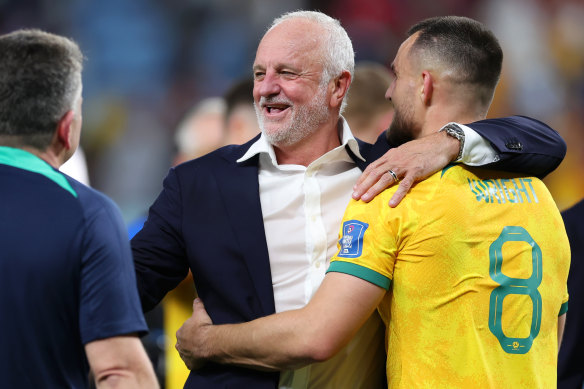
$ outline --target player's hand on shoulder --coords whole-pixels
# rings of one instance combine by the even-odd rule
[[[426,178],[443,168],[452,161],[452,139],[442,133],[435,133],[419,139],[411,141],[390,150],[377,160],[371,163],[362,174],[354,187],[352,198],[368,202],[384,190],[392,185],[399,184],[398,188],[390,200],[389,206],[396,207],[406,195],[413,184]]]

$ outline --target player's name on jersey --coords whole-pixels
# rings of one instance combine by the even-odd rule
[[[532,178],[495,179],[479,180],[467,178],[470,189],[475,196],[477,201],[484,201],[488,203],[497,203],[499,204],[508,202],[513,203],[533,202],[538,203],[538,199],[532,184]]]

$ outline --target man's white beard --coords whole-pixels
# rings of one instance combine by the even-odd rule
[[[288,146],[296,144],[310,136],[317,131],[318,127],[329,119],[330,115],[329,108],[326,99],[327,85],[320,85],[316,94],[308,103],[301,105],[295,105],[289,100],[285,98],[266,98],[262,96],[260,100],[260,106],[267,103],[280,103],[288,105],[291,111],[286,123],[281,125],[277,128],[267,131],[265,125],[264,117],[261,110],[254,102],[254,106],[259,126],[264,135],[270,144],[278,146]]]

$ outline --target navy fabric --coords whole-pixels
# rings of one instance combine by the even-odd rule
[[[95,191],[47,166],[53,173],[65,178],[71,191],[46,175],[0,162],[0,388],[88,388],[88,365],[83,346],[90,341],[131,333],[144,333],[147,329],[139,303],[127,234],[119,211],[112,201]]]
[[[568,280],[569,308],[566,318],[566,324],[563,339],[558,358],[558,389],[581,389],[584,385],[584,257],[584,199],[562,213],[571,249],[571,262]]]
[[[258,157],[242,163],[236,162],[260,136],[241,146],[227,146],[198,159],[187,162],[171,169],[164,181],[162,191],[151,207],[143,229],[131,240],[143,309],[150,310],[192,270],[195,286],[215,324],[243,322],[274,313],[275,309],[270,268],[259,195],[258,172]],[[480,124],[479,132],[493,144],[499,144],[506,135],[501,129],[505,123],[511,126],[515,137],[526,146],[524,152],[502,153],[500,167],[512,169],[527,152],[531,161],[526,167],[526,173],[532,173],[536,170],[551,171],[562,158],[556,156],[565,153],[565,143],[552,129],[532,119],[514,117],[505,119],[497,119],[494,131],[489,131],[488,120]],[[257,371],[208,363],[204,368],[191,372],[184,388],[277,388],[278,374]],[[374,145],[358,142],[361,153],[370,163],[389,150],[390,146],[382,134]],[[363,170],[367,165],[349,152],[359,167]],[[548,137],[556,142],[547,142]]]
[[[559,166],[566,154],[567,147],[564,141],[557,132],[538,120],[523,116],[513,116],[504,118],[489,119],[467,124],[471,128],[484,138],[490,141],[491,145],[497,151],[500,161],[485,166],[493,169],[521,173],[543,178]]]

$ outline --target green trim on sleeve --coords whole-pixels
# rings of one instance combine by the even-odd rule
[[[391,279],[375,271],[365,267],[352,263],[338,260],[331,262],[327,272],[336,272],[348,274],[362,279],[380,287],[388,291],[391,283]]]
[[[568,301],[564,303],[561,306],[558,316],[560,316],[564,314],[568,311]]]
[[[441,174],[440,178],[442,178],[446,172],[448,170],[453,167],[459,165],[456,163],[451,163],[445,167],[441,172]]]
[[[10,147],[0,146],[0,163],[43,175],[57,184],[77,198],[77,194],[65,177],[64,175],[55,170],[46,162],[34,155],[24,150]]]

